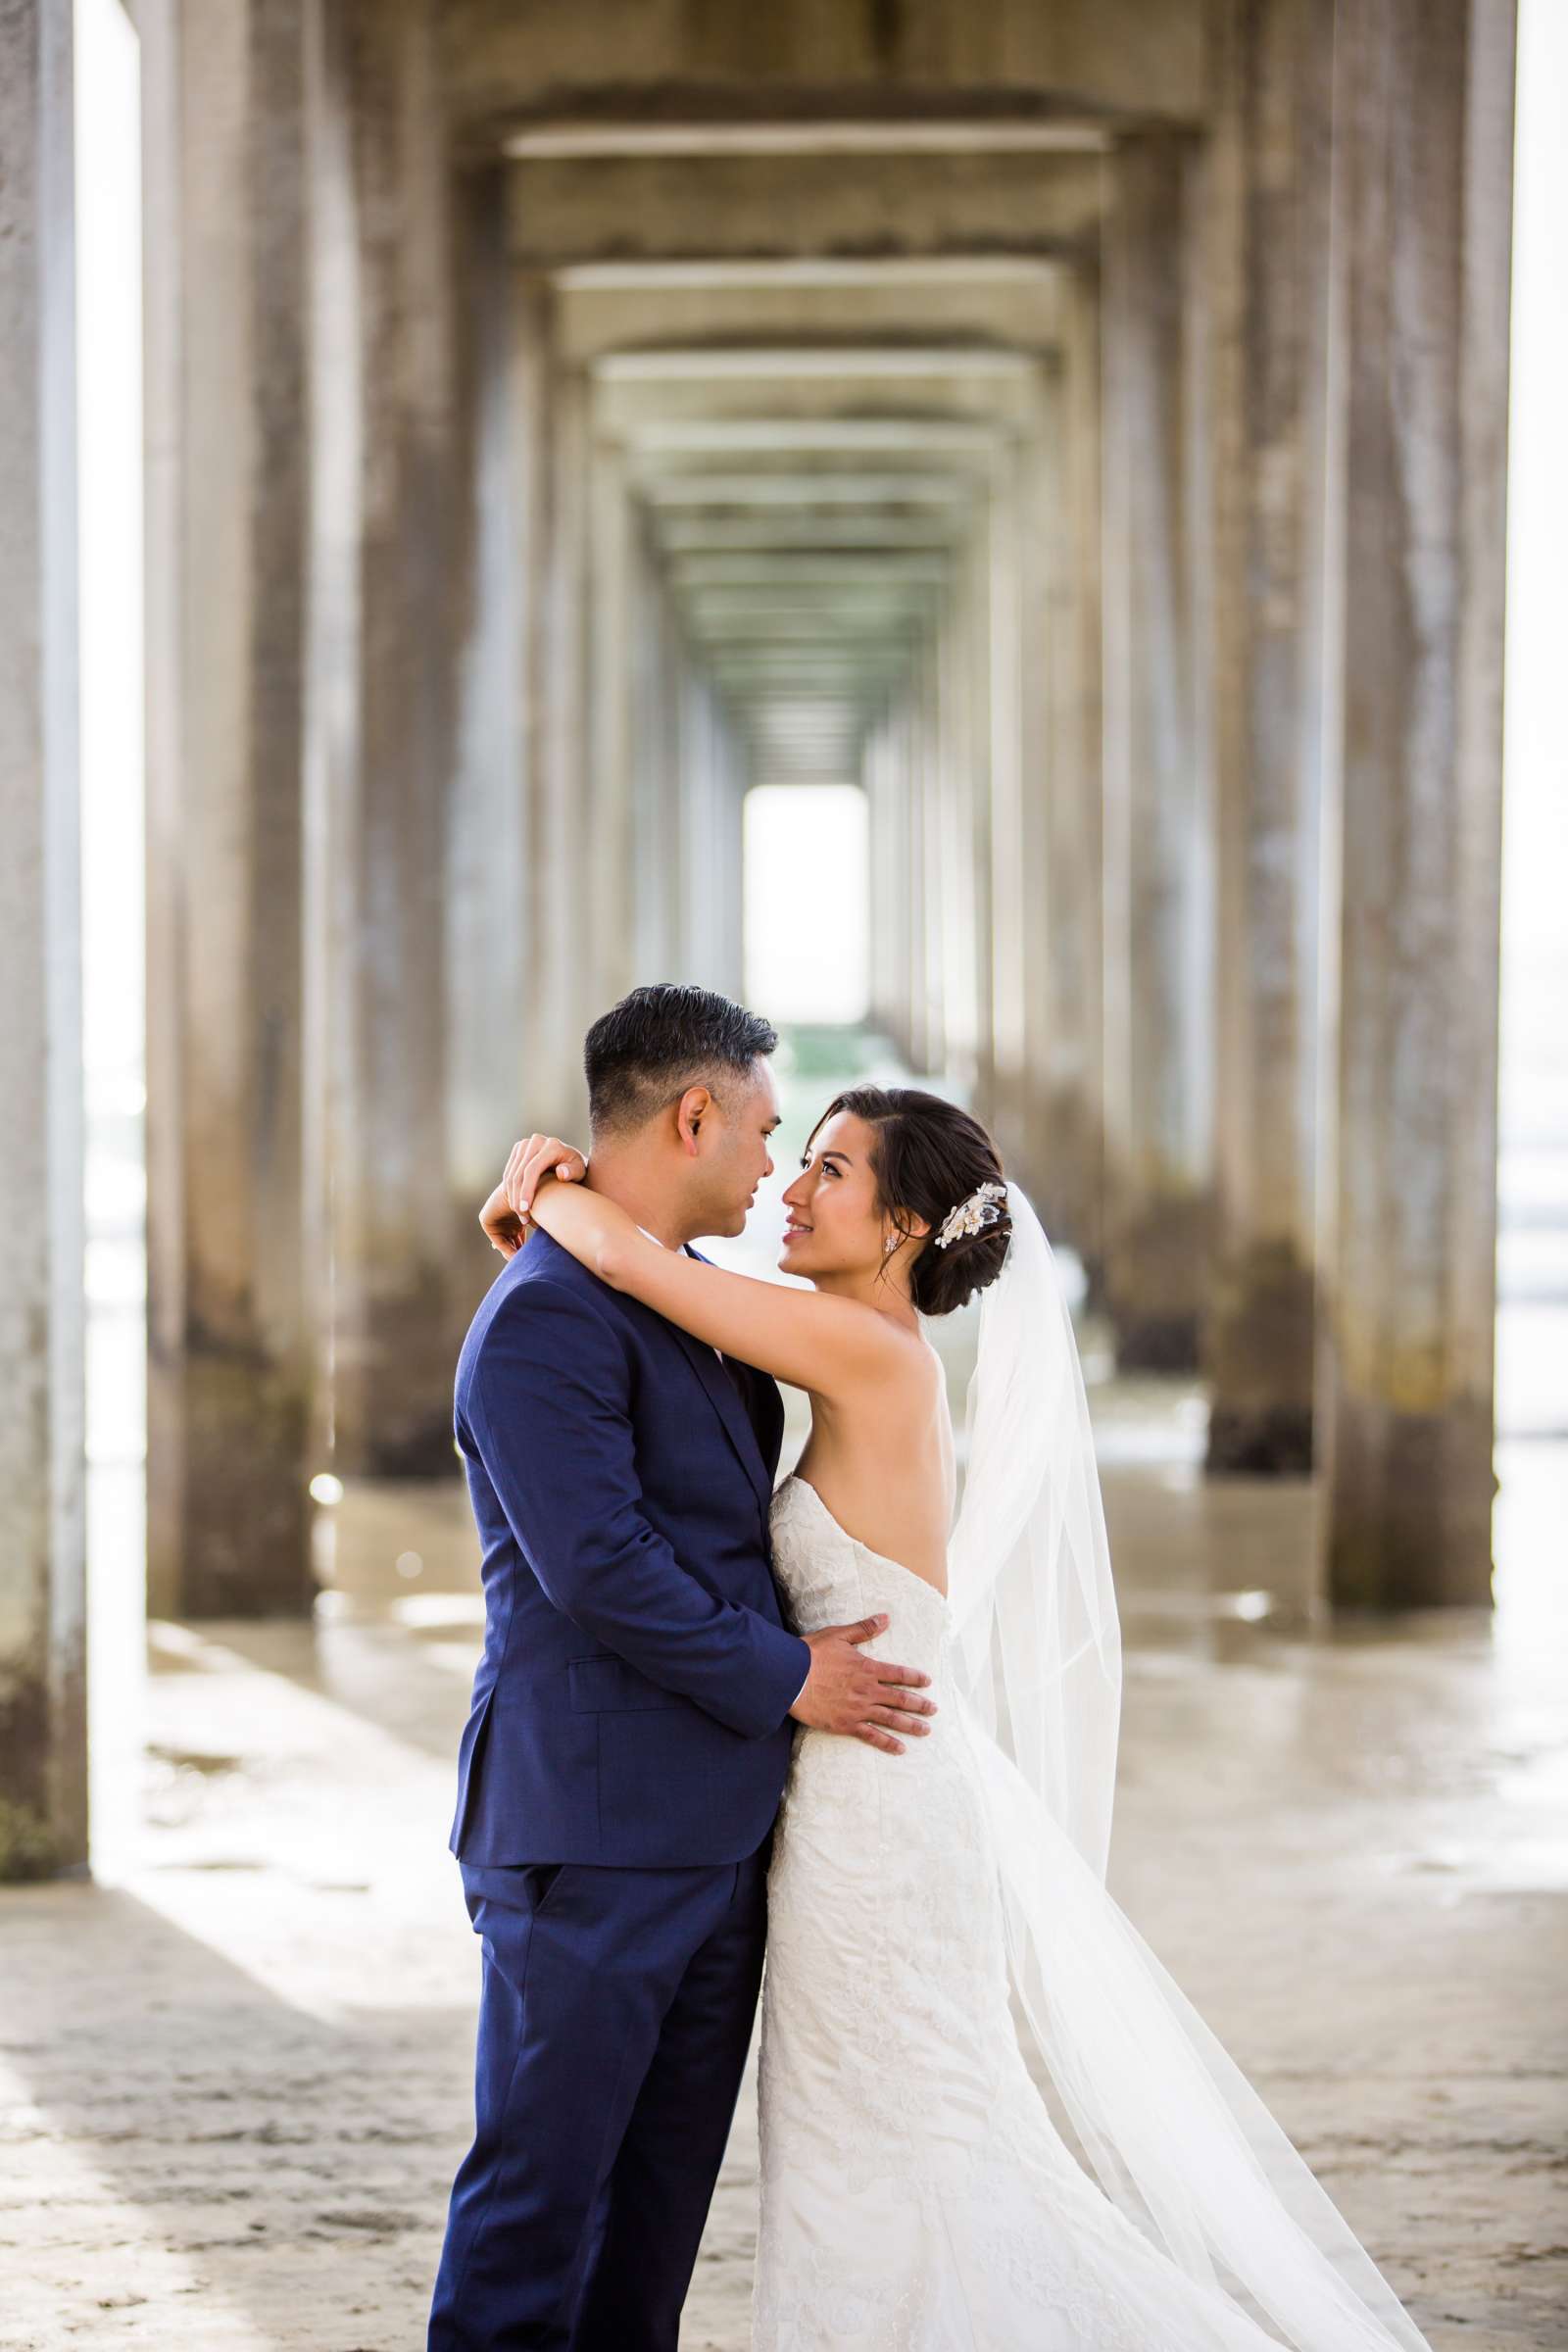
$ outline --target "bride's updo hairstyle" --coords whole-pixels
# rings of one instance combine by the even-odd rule
[[[914,1307],[925,1316],[941,1316],[959,1308],[1000,1275],[1006,1255],[1011,1224],[1004,1204],[998,1219],[973,1232],[957,1234],[944,1250],[935,1240],[947,1216],[982,1185],[1006,1183],[995,1145],[983,1125],[963,1108],[920,1089],[861,1087],[839,1094],[816,1125],[845,1110],[873,1128],[872,1167],[877,1181],[878,1205],[905,1235],[912,1234],[911,1215],[929,1222],[932,1232],[912,1261],[910,1287]]]

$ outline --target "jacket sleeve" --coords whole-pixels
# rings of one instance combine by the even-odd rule
[[[603,1315],[565,1290],[541,1278],[518,1286],[499,1309],[486,1334],[466,1398],[467,1419],[509,1522],[551,1602],[588,1634],[658,1685],[689,1698],[742,1737],[760,1738],[778,1729],[801,1691],[811,1661],[808,1644],[759,1612],[722,1599],[692,1576],[645,1515],[635,1465],[626,1355]]]

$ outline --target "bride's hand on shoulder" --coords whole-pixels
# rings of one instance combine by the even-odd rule
[[[564,1182],[581,1182],[588,1163],[580,1151],[556,1137],[536,1133],[513,1145],[502,1179],[485,1201],[478,1221],[493,1247],[509,1259],[523,1246],[532,1228],[532,1212],[539,1186],[549,1175]]]

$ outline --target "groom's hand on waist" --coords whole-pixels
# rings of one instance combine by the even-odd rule
[[[806,1727],[857,1738],[891,1754],[904,1753],[904,1737],[926,1737],[931,1726],[923,1719],[937,1712],[935,1702],[918,1694],[931,1682],[928,1674],[863,1655],[860,1645],[886,1631],[890,1619],[879,1614],[849,1625],[826,1628],[805,1638],[812,1657],[807,1682],[789,1713]]]

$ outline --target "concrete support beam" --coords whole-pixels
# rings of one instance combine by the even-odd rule
[[[0,537],[7,553],[0,574],[0,1098],[7,1109],[6,1149],[0,1154],[0,1881],[83,1868],[87,1851],[83,1367],[80,888],[78,767],[76,416],[73,34],[71,0],[25,0],[0,16]]]
[[[1347,394],[1343,470],[1343,869],[1334,1288],[1326,1383],[1332,1415],[1326,1532],[1328,1588],[1336,1603],[1396,1606],[1490,1600],[1503,587],[1515,23],[1510,0],[1351,0],[1340,10],[1337,107]]]
[[[1313,1465],[1321,1063],[1320,1007],[1326,667],[1324,513],[1329,368],[1334,0],[1270,0],[1266,6],[1228,5],[1217,14],[1218,113],[1205,170],[1204,305],[1214,523],[1213,609],[1218,973],[1214,1001],[1216,1072],[1216,1261],[1203,1348],[1210,1397],[1209,1468],[1302,1475]]]
[[[314,288],[311,811],[316,891],[308,952],[312,991],[312,1188],[321,1207],[314,1285],[330,1317],[333,1452],[346,1474],[437,1475],[451,1471],[452,1210],[445,1145],[447,802],[456,761],[456,647],[462,632],[463,456],[455,372],[457,285],[433,4],[387,10],[368,0],[313,0]]]
[[[1038,260],[1069,254],[1094,233],[1101,201],[1101,159],[1096,155],[867,156],[814,166],[796,157],[628,158],[519,162],[513,167],[513,249],[518,261],[549,269],[679,261],[754,263],[870,255],[882,260],[958,252]]]
[[[449,87],[455,112],[484,123],[514,108],[518,128],[542,132],[562,122],[612,133],[621,125],[646,140],[661,126],[691,126],[685,144],[725,131],[760,141],[799,124],[818,148],[848,134],[920,137],[933,122],[960,125],[968,153],[991,160],[1016,124],[1040,136],[1057,125],[1094,127],[1117,109],[1168,119],[1198,112],[1203,93],[1204,18],[1201,0],[1059,0],[1049,9],[979,13],[956,32],[949,9],[920,0],[896,12],[822,11],[817,0],[781,0],[762,30],[745,12],[647,7],[617,20],[612,44],[595,11],[496,7],[493,0],[449,0],[445,12]],[[545,95],[571,93],[552,108]]]
[[[151,0],[141,14],[147,217],[148,614],[148,1583],[156,1615],[252,1615],[302,1611],[314,1593],[306,1534],[311,1366],[302,1265],[302,1011],[303,794],[308,459],[304,7],[244,0]]]
[[[1124,1368],[1189,1368],[1196,1364],[1208,1251],[1210,1143],[1210,933],[1207,789],[1196,681],[1197,504],[1193,449],[1191,153],[1181,141],[1132,141],[1118,153],[1105,241],[1104,546],[1105,1100],[1108,1205],[1104,1250],[1105,1293]]]

